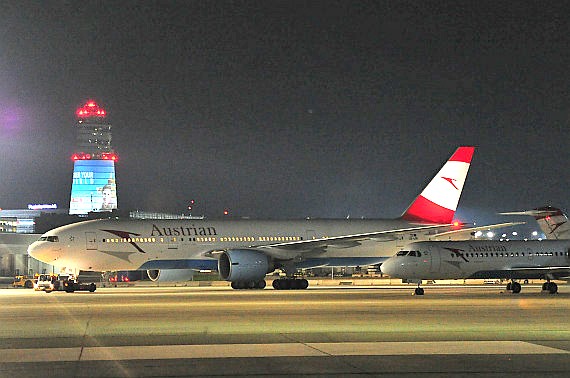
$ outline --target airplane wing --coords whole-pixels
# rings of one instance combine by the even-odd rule
[[[413,227],[347,235],[320,238],[297,241],[276,243],[260,245],[249,245],[247,249],[257,250],[277,259],[286,260],[292,259],[300,255],[311,256],[316,256],[324,253],[327,249],[334,248],[338,249],[355,247],[361,245],[364,241],[375,242],[385,242],[397,240],[401,234],[417,231],[431,230],[435,231],[440,230],[446,230],[442,232],[434,234],[431,238],[442,238],[446,235],[456,234],[461,239],[469,239],[471,233],[480,230],[486,230],[495,228],[506,227],[526,223],[524,222],[511,222],[499,224],[476,227],[472,227],[449,231],[449,227],[457,227],[458,224],[420,225]],[[205,256],[214,258],[223,251],[219,250],[213,250],[205,253]]]
[[[379,242],[397,240],[399,234],[415,231],[445,229],[454,226],[454,224],[434,225],[420,226],[374,232],[356,234],[312,239],[292,242],[283,242],[264,245],[253,245],[249,248],[262,251],[271,256],[280,259],[290,259],[301,254],[319,254],[324,252],[328,248],[348,248],[357,246],[367,240]]]
[[[471,238],[471,234],[477,231],[487,231],[493,229],[508,227],[524,224],[527,222],[508,222],[504,223],[482,226],[464,228],[457,230],[452,230],[436,234],[430,237],[430,240],[465,240]]]

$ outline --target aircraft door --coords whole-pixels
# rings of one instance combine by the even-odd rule
[[[87,232],[85,233],[86,237],[86,249],[89,250],[97,250],[97,244],[96,233],[94,232]]]
[[[429,253],[428,251],[430,260],[431,258],[430,265],[430,272],[439,272],[440,268],[441,259],[440,255],[436,249],[437,248],[433,248],[429,247]]]
[[[173,236],[169,237],[168,238],[168,249],[178,249],[178,243],[179,241],[177,237],[171,237]]]
[[[533,260],[533,253],[531,249],[529,248],[527,248],[527,252],[526,250],[528,256],[528,260],[531,261]]]

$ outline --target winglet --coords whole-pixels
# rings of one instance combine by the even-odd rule
[[[469,168],[475,148],[476,147],[459,147],[437,174],[424,189],[421,193],[402,215],[401,219],[414,222],[447,224],[452,222]]]

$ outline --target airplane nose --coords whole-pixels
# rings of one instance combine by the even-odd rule
[[[391,276],[394,274],[395,270],[395,263],[392,259],[388,259],[388,260],[381,264],[380,268],[383,274],[385,274],[389,276]]]
[[[47,263],[52,263],[59,258],[59,252],[54,250],[44,242],[33,242],[28,248],[28,255],[40,261]]]

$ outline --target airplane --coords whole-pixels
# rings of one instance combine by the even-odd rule
[[[453,220],[475,147],[459,147],[402,215],[395,219],[235,220],[141,220],[105,219],[86,221],[60,227],[45,233],[40,239],[29,246],[28,254],[41,261],[69,269],[97,271],[146,270],[152,281],[176,281],[189,279],[195,270],[215,270],[236,289],[265,288],[265,275],[277,269],[283,270],[288,277],[272,281],[275,289],[305,289],[308,285],[307,279],[291,279],[298,269],[330,266],[367,266],[381,263],[408,242],[436,237],[440,233],[469,232],[478,228],[457,229],[461,226]]]
[[[558,291],[557,285],[550,280],[565,280],[570,281],[570,240],[496,241],[471,240],[467,241],[427,241],[411,243],[384,262],[381,266],[381,271],[388,276],[419,284],[415,290],[415,295],[424,295],[424,290],[419,286],[423,280],[460,279],[508,279],[513,280],[507,284],[507,289],[518,294],[521,290],[521,286],[516,279],[545,279],[542,289],[554,294]]]
[[[533,216],[547,239],[564,240],[570,239],[570,223],[568,223],[568,216],[559,209],[549,206],[545,206],[537,209],[525,211],[508,212],[498,213],[501,215],[526,215]]]

